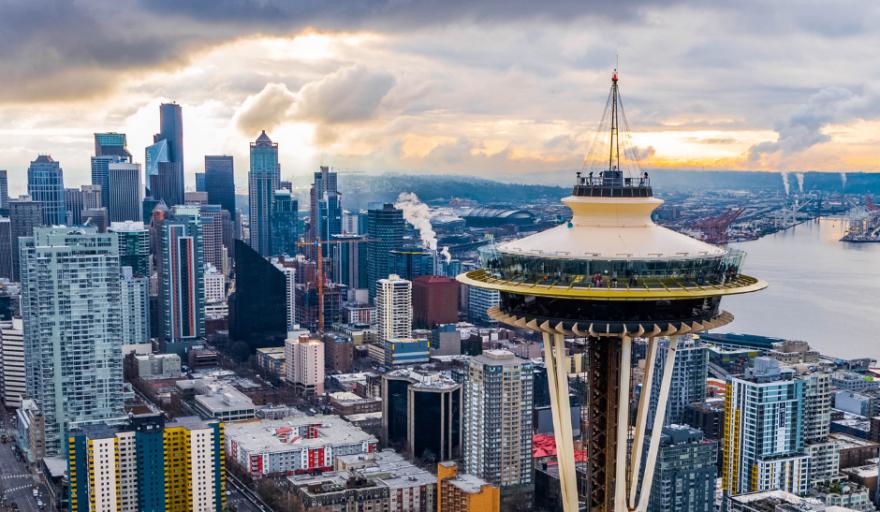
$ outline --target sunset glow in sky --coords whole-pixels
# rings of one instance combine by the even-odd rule
[[[688,1],[611,2],[490,0],[485,2],[214,0],[27,1],[0,0],[0,167],[10,170],[10,193],[23,192],[27,165],[41,152],[61,161],[69,187],[87,182],[93,131],[125,131],[136,161],[143,162],[143,150],[158,129],[158,103],[173,100],[183,105],[187,172],[190,185],[206,154],[234,154],[239,190],[246,190],[247,146],[264,128],[280,146],[283,177],[296,180],[322,163],[346,170],[451,173],[515,180],[520,176],[579,168],[605,104],[611,71],[619,57],[622,95],[643,168],[774,170],[880,171],[880,30],[880,3],[836,1],[833,9],[810,1],[708,3]]]

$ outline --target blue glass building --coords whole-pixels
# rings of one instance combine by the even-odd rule
[[[64,202],[64,190],[63,171],[59,162],[54,160],[48,155],[40,155],[36,160],[32,161],[28,169],[28,192],[33,200],[42,203],[43,224],[48,225],[66,225],[66,208]]]
[[[271,212],[275,191],[280,188],[280,166],[278,158],[278,145],[269,138],[264,130],[250,146],[250,169],[248,178],[249,190],[249,212],[250,244],[261,256],[269,256],[271,252]]]

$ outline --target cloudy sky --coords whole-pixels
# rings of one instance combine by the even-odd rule
[[[305,187],[305,174],[321,163],[344,170],[452,173],[516,180],[579,168],[605,104],[611,71],[619,59],[622,91],[634,145],[644,157],[643,168],[880,171],[880,3],[873,1],[749,0],[725,1],[461,0],[0,0],[0,168],[9,169],[11,193],[23,192],[27,163],[40,153],[49,153],[62,162],[68,187],[87,182],[93,131],[123,131],[138,162],[158,125],[158,104],[173,100],[183,105],[188,181],[201,167],[204,154],[234,154],[239,191],[246,190],[247,144],[265,128],[280,145],[283,176]]]

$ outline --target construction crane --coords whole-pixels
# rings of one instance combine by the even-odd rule
[[[316,273],[318,300],[318,315],[319,319],[318,330],[319,335],[323,335],[325,330],[324,299],[324,287],[325,281],[323,247],[325,244],[338,246],[344,244],[364,243],[368,241],[367,237],[359,238],[325,241],[319,239],[311,241],[300,240],[297,244],[298,247],[316,247]]]
[[[738,208],[729,210],[718,216],[702,219],[696,222],[695,227],[702,231],[704,240],[714,244],[723,244],[728,242],[728,228],[734,221],[744,213],[745,208]]]

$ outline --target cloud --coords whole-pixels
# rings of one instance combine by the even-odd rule
[[[634,146],[629,150],[630,154],[628,156],[636,161],[640,161],[648,159],[652,157],[656,154],[656,149],[652,146],[648,146],[643,148],[638,146]]]
[[[367,120],[374,116],[382,100],[396,83],[394,76],[387,72],[367,69],[366,67],[356,65],[343,68],[317,81],[304,85],[299,92],[293,115],[299,119],[332,124]]]
[[[235,117],[235,125],[245,134],[257,133],[261,130],[271,130],[289,118],[288,110],[296,101],[296,95],[289,90],[286,85],[277,83],[269,83],[257,94],[247,97]]]
[[[314,123],[320,127],[318,133],[319,143],[328,144],[336,140],[336,134],[328,125],[366,121],[374,117],[383,99],[396,83],[393,75],[383,71],[370,70],[362,66],[356,65],[342,68],[317,80],[307,83],[295,94],[283,83],[267,83],[259,93],[247,97],[235,114],[235,125],[244,133],[249,134],[264,129],[268,130],[288,121],[306,121]]]
[[[799,107],[790,118],[776,126],[778,137],[776,141],[766,141],[753,145],[749,151],[749,161],[760,162],[763,157],[774,155],[785,157],[804,151],[816,145],[830,141],[831,137],[822,130],[831,123],[862,119],[880,114],[880,95],[877,90],[868,89],[860,93],[841,87],[827,87],[813,94],[806,103]]]

